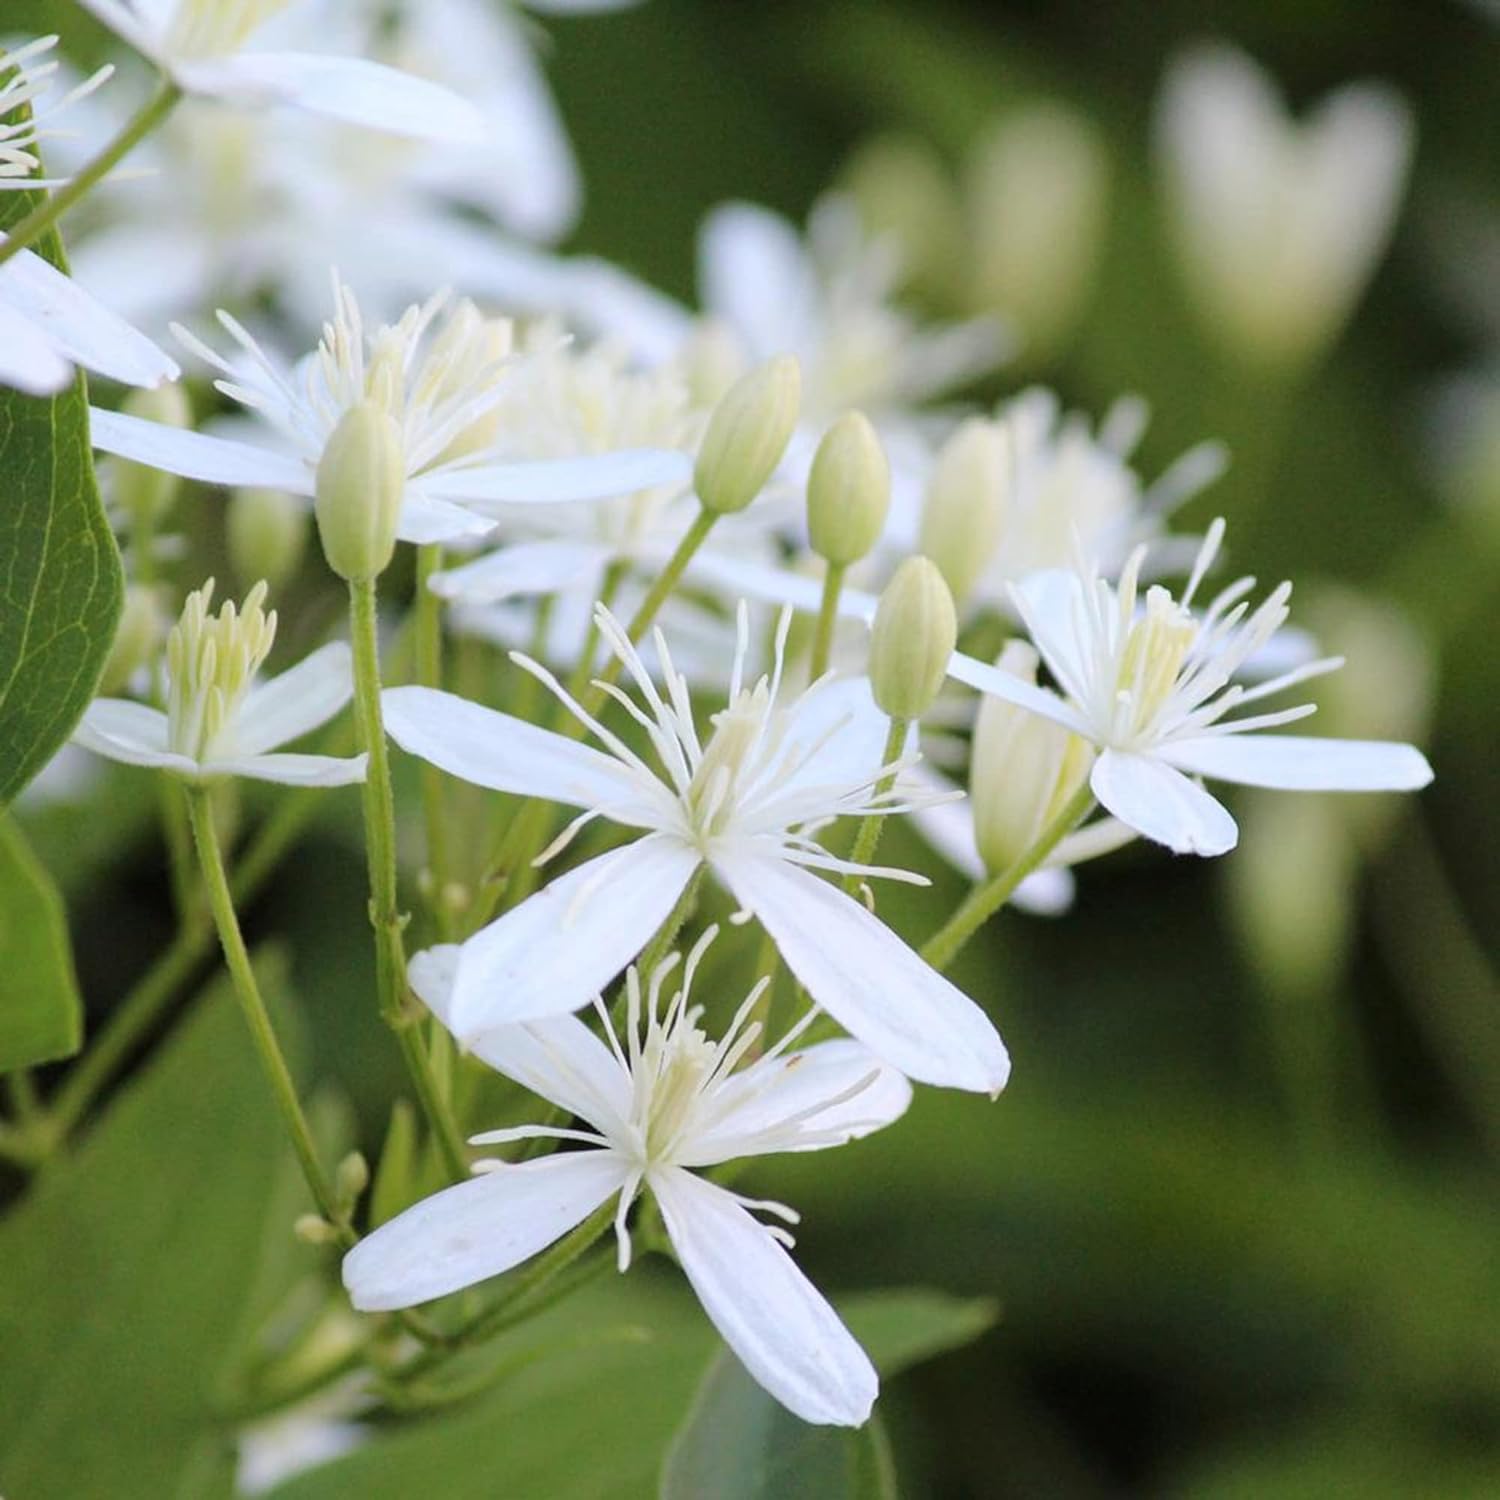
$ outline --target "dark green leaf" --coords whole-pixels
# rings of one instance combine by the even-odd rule
[[[35,858],[13,819],[0,815],[0,1073],[72,1055],[81,1046],[81,1007],[63,904],[45,868]]]

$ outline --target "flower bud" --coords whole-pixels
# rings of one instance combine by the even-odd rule
[[[356,1150],[350,1152],[339,1162],[335,1176],[335,1188],[339,1204],[351,1207],[356,1203],[369,1185],[370,1173],[366,1160],[362,1153]]]
[[[1035,844],[1038,837],[1079,788],[1090,769],[1091,753],[1086,743],[1059,726],[999,698],[986,695],[981,701],[973,738],[969,787],[977,851],[992,874],[1008,869]],[[996,665],[1027,682],[1035,682],[1038,654],[1025,641],[1009,641]]]
[[[133,529],[153,531],[169,511],[181,489],[182,481],[178,476],[121,458],[110,459],[111,496],[126,514]],[[121,410],[124,415],[179,429],[186,429],[192,426],[192,412],[185,388],[180,384],[166,384],[153,389],[133,389],[122,403]]]
[[[104,695],[113,695],[124,689],[137,672],[153,659],[166,633],[166,623],[153,589],[133,584],[126,589],[121,617],[112,647],[101,677],[99,692]]]
[[[795,427],[800,406],[800,368],[794,356],[783,355],[767,361],[735,384],[713,410],[698,456],[695,471],[695,487],[703,507],[718,514],[736,513],[750,504],[765,486],[783,457]]]
[[[278,589],[296,574],[305,553],[308,534],[307,518],[303,501],[284,492],[266,489],[236,490],[229,501],[227,520],[227,542],[231,564],[240,584],[247,586],[263,578],[272,589]]]
[[[367,402],[349,409],[329,438],[317,469],[315,512],[324,553],[333,572],[350,581],[369,581],[379,576],[393,556],[405,484],[404,455],[401,430],[393,418],[375,404]]]
[[[952,596],[937,566],[924,556],[913,556],[900,566],[882,594],[874,620],[870,656],[870,677],[874,697],[881,710],[893,719],[918,720],[931,706],[941,687],[956,644],[957,624]]]
[[[920,533],[920,547],[941,571],[956,601],[963,602],[993,557],[1001,539],[1009,495],[1009,472],[1012,459],[1011,438],[1001,423],[974,416],[962,423],[941,447],[927,489]]]
[[[335,1226],[319,1215],[309,1213],[300,1216],[294,1221],[293,1232],[297,1239],[309,1245],[322,1247],[338,1243],[339,1233]]]
[[[853,410],[838,419],[825,433],[812,462],[807,491],[809,532],[813,549],[832,565],[847,566],[865,557],[873,549],[884,528],[891,497],[891,478],[888,460],[874,427],[862,413]]]

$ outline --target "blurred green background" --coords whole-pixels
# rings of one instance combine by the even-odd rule
[[[1076,334],[1046,366],[1025,372],[1094,414],[1125,390],[1152,402],[1142,468],[1151,475],[1199,438],[1224,438],[1236,467],[1182,515],[1189,530],[1226,514],[1237,570],[1297,579],[1300,601],[1332,581],[1400,611],[1431,666],[1430,791],[1350,827],[1342,811],[1300,799],[1286,812],[1241,797],[1247,847],[1214,866],[1139,848],[1082,872],[1078,910],[1058,923],[1004,914],[965,955],[956,977],[994,1013],[1014,1053],[1015,1080],[997,1103],[926,1091],[903,1126],[849,1150],[832,1171],[815,1157],[777,1161],[756,1180],[803,1211],[800,1260],[833,1290],[921,1283],[1000,1299],[1001,1323],[977,1344],[894,1382],[885,1402],[907,1491],[915,1497],[1473,1495],[1500,1494],[1500,1101],[1500,798],[1492,759],[1500,729],[1500,520],[1456,508],[1428,442],[1427,408],[1438,384],[1496,357],[1494,325],[1456,285],[1479,277],[1500,227],[1500,27],[1481,1],[1249,0],[1239,4],[955,3],[654,0],[635,12],[552,23],[551,73],[588,182],[587,212],[575,242],[690,298],[696,222],[725,197],[758,200],[799,218],[874,131],[922,136],[954,163],[992,115],[1037,97],[1062,98],[1095,119],[1111,151],[1111,206],[1098,286]],[[1391,252],[1333,353],[1289,389],[1247,379],[1219,355],[1186,309],[1149,154],[1150,110],[1164,63],[1177,44],[1209,35],[1237,41],[1267,66],[1299,106],[1352,77],[1378,76],[1400,87],[1418,118],[1416,167]],[[366,1018],[367,956],[358,923],[361,869],[352,829],[334,815],[253,917],[256,933],[286,938],[317,1073],[343,1079],[371,1146],[396,1079],[391,1049]],[[68,880],[86,989],[102,1004],[167,935],[157,852],[144,827],[130,859],[101,861],[86,829],[58,810],[36,821],[37,842]],[[934,869],[937,887],[889,908],[914,937],[929,932],[959,893],[957,881]],[[1376,707],[1408,690],[1378,651],[1359,676]],[[1004,376],[975,394],[993,399],[1014,387]],[[887,851],[932,866],[917,844]]]

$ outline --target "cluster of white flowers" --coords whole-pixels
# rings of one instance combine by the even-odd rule
[[[998,1095],[1011,1062],[991,1019],[944,974],[967,907],[920,951],[884,920],[869,882],[925,880],[872,858],[882,821],[910,816],[976,885],[975,901],[1062,910],[1073,890],[1067,869],[1140,835],[1179,853],[1224,854],[1238,831],[1202,779],[1298,790],[1414,790],[1432,773],[1412,746],[1272,734],[1311,708],[1240,711],[1339,666],[1287,631],[1289,584],[1252,606],[1250,578],[1196,604],[1225,542],[1222,520],[1200,537],[1167,535],[1174,509],[1217,477],[1224,455],[1204,443],[1147,484],[1131,463],[1146,409],[1123,400],[1095,427],[1034,388],[987,412],[932,407],[999,365],[1008,334],[989,316],[933,328],[902,304],[899,245],[865,230],[849,198],[822,202],[807,232],[748,204],[718,209],[704,227],[696,314],[606,266],[497,241],[498,227],[546,239],[569,226],[577,177],[514,16],[498,5],[413,0],[383,29],[384,5],[292,6],[281,0],[85,0],[192,108],[143,145],[168,171],[111,186],[81,264],[146,318],[203,319],[213,296],[247,304],[269,289],[285,320],[263,334],[250,314],[218,310],[227,353],[179,325],[174,335],[237,412],[211,430],[95,406],[93,445],[118,460],[226,489],[279,492],[315,509],[330,564],[356,588],[373,584],[398,540],[423,548],[417,613],[502,643],[535,642],[510,660],[542,686],[510,713],[426,681],[362,697],[360,647],[332,641],[260,685],[277,627],[263,584],[211,615],[212,582],[192,593],[138,700],[97,699],[76,735],[89,750],[210,788],[228,776],[323,787],[385,776],[382,734],[448,776],[527,803],[499,912],[411,958],[409,988],[466,1051],[575,1122],[479,1133],[473,1144],[564,1146],[531,1160],[482,1159],[474,1177],[413,1205],[348,1251],[343,1277],[357,1309],[398,1310],[468,1287],[539,1254],[612,1204],[621,1270],[630,1262],[632,1207],[643,1193],[708,1315],[756,1379],[807,1421],[861,1424],[877,1394],[871,1363],[787,1255],[789,1209],[736,1194],[706,1174],[740,1158],[842,1145],[899,1118],[915,1082]],[[1217,57],[1173,74],[1162,121],[1200,291],[1280,357],[1341,319],[1385,234],[1405,141],[1398,111],[1371,97],[1346,99],[1306,138],[1254,143],[1270,105],[1239,65]],[[175,379],[175,363],[29,249],[0,261],[0,379],[31,393],[61,390],[76,364],[139,387]],[[724,896],[793,979],[802,1014],[785,1022],[765,974],[717,1037],[692,988],[713,926],[680,958],[669,950],[698,903]],[[102,72],[47,107],[46,40],[0,55],[0,190],[43,190],[37,151],[61,108],[95,95]],[[351,759],[281,750],[335,715],[357,696],[365,751]],[[306,172],[280,173],[285,119],[243,114],[273,105],[326,117]],[[1359,242],[1332,265],[1330,187],[1363,192]],[[337,261],[312,352],[287,360],[277,346],[300,337]],[[960,632],[1000,630],[1011,638],[997,660],[958,649]],[[1200,122],[1214,88],[1235,93],[1239,113]],[[1289,304],[1270,311],[1245,301],[1257,279]],[[607,846],[575,862],[572,840],[586,830]],[[553,838],[547,808],[577,812]],[[831,508],[809,526],[809,487]],[[554,0],[543,11],[609,8]],[[389,138],[443,143],[435,155]]]

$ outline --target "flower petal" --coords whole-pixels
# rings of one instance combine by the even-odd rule
[[[640,799],[635,778],[621,763],[595,749],[538,726],[439,690],[414,685],[384,690],[381,701],[387,733],[402,749],[473,785],[524,796],[535,796],[572,806],[606,808]]]
[[[880,1058],[917,1081],[995,1094],[1005,1086],[1010,1066],[1005,1047],[985,1013],[858,902],[832,884],[780,859],[739,855],[715,860],[713,865],[741,905],[755,914],[775,941],[789,968],[807,989],[812,999]]]
[[[79,0],[83,7],[94,15],[99,21],[148,58],[155,60],[157,56],[155,41],[150,31],[123,0]]]
[[[1070,870],[1062,868],[1044,868],[1025,878],[1011,896],[1008,904],[1031,915],[1051,917],[1064,915],[1072,906],[1076,895],[1076,881]]]
[[[1055,693],[1026,681],[1011,672],[955,651],[946,670],[949,676],[988,695],[996,697],[1042,717],[1086,738],[1092,738],[1088,726],[1074,708]]]
[[[866,1354],[783,1248],[726,1190],[676,1168],[651,1173],[650,1180],[668,1233],[685,1272],[710,1320],[753,1378],[790,1411],[810,1423],[858,1426],[867,1420],[878,1392],[878,1377]]]
[[[165,714],[146,705],[123,699],[101,698],[90,704],[72,735],[74,742],[96,753],[125,764],[176,770],[183,774],[197,774],[197,762],[169,750],[168,721]]]
[[[822,606],[823,580],[750,557],[738,556],[722,550],[700,549],[689,563],[686,575],[693,582],[712,589],[729,599],[745,599],[780,606],[785,604],[803,613],[816,613]],[[873,620],[878,599],[860,590],[844,588],[839,597],[839,615],[848,618],[857,618],[868,624]]]
[[[896,1121],[910,1105],[913,1089],[903,1074],[883,1064],[858,1041],[839,1039],[755,1063],[730,1077],[717,1096],[713,1127],[694,1137],[680,1165],[703,1168],[746,1155],[823,1149],[858,1139]],[[798,1133],[808,1138],[799,1144]]]
[[[312,653],[304,661],[275,678],[252,687],[240,709],[236,730],[236,747],[243,755],[257,755],[291,742],[332,719],[350,700],[353,693],[352,654],[347,642],[332,642]]]
[[[675,839],[653,835],[593,859],[549,884],[465,943],[453,993],[451,1029],[466,1042],[499,1025],[565,1013],[587,1004],[644,946],[671,911],[700,861],[699,853]]]
[[[487,130],[483,115],[469,102],[438,84],[365,59],[290,52],[246,52],[212,59],[175,62],[171,72],[184,90],[254,107],[280,103],[297,106],[311,113],[394,135],[446,144],[479,145],[486,141]]]
[[[302,496],[314,494],[314,478],[310,468],[295,457],[232,440],[192,432],[94,407],[90,411],[92,441],[95,449],[190,479],[226,487],[267,488]]]
[[[1153,757],[1107,749],[1096,759],[1089,782],[1099,802],[1122,822],[1176,852],[1210,856],[1224,853],[1236,846],[1238,831],[1232,816],[1210,794],[1173,767]]]
[[[442,598],[476,604],[489,604],[520,596],[550,593],[592,577],[613,555],[613,549],[601,543],[546,540],[504,546],[467,564],[432,575],[430,589]]]
[[[33,396],[49,396],[65,389],[73,380],[74,368],[54,347],[48,338],[26,318],[0,301],[0,386],[8,386]]]
[[[822,301],[816,271],[796,227],[777,212],[746,202],[730,202],[714,208],[704,220],[699,235],[698,277],[704,311],[726,321],[739,336],[750,342],[756,358],[804,347],[810,337],[816,338]]]
[[[1184,772],[1262,788],[1314,791],[1404,791],[1421,789],[1430,783],[1434,776],[1428,761],[1416,747],[1399,743],[1251,733],[1210,736],[1163,745],[1157,753],[1161,758]]]
[[[368,1312],[406,1308],[472,1285],[507,1270],[544,1249],[582,1221],[623,1186],[628,1174],[625,1164],[610,1152],[590,1150],[557,1154],[489,1172],[429,1196],[375,1230],[345,1255],[341,1275],[355,1307]]]
[[[367,772],[367,756],[363,754],[350,758],[339,758],[320,755],[288,753],[273,753],[260,755],[240,755],[206,763],[201,769],[207,775],[230,775],[300,787],[335,787],[364,782]]]
[[[162,350],[84,290],[76,282],[27,249],[0,266],[0,299],[44,335],[60,355],[101,375],[132,386],[153,387],[177,378],[180,372],[175,362]]]
[[[420,486],[415,488],[409,486],[403,500],[398,520],[397,540],[415,544],[471,542],[484,538],[495,528],[492,521],[463,507],[424,493]]]
[[[692,464],[683,452],[660,449],[638,449],[568,458],[466,466],[432,471],[423,476],[423,488],[432,496],[453,501],[511,503],[557,503],[615,498],[653,487],[685,483],[691,476]]]

